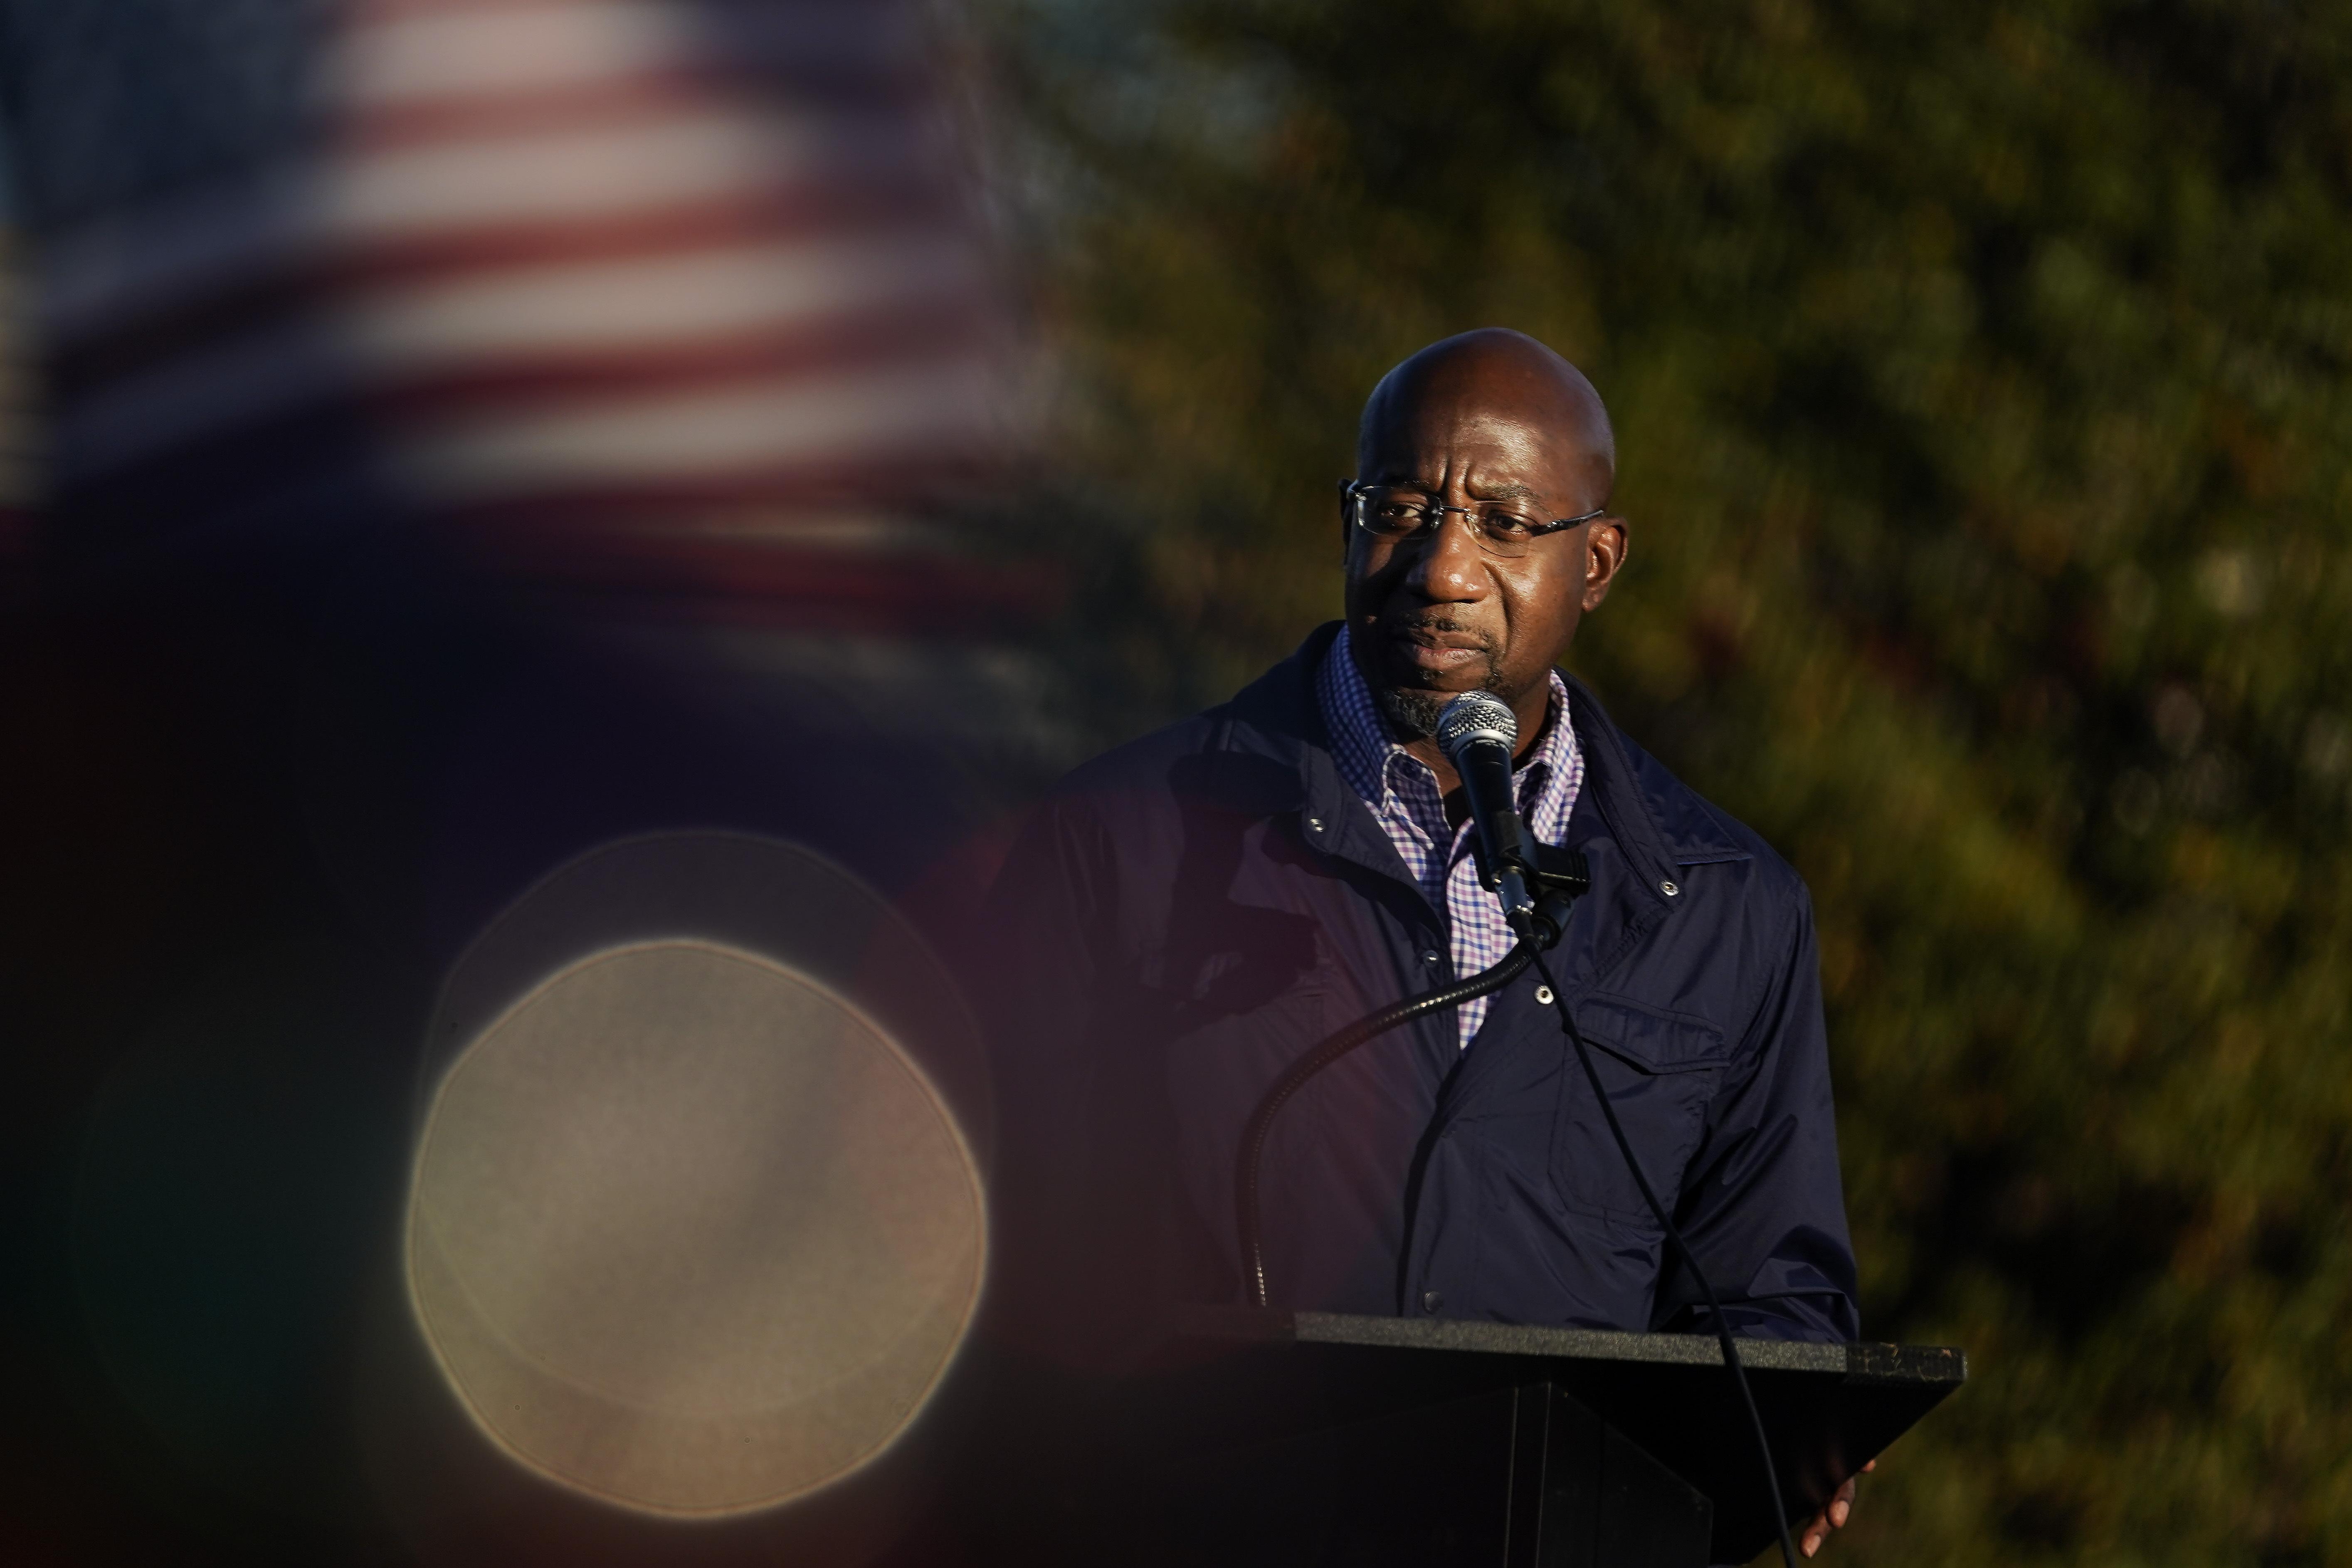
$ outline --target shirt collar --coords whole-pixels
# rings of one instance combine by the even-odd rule
[[[1317,677],[1317,691],[1341,775],[1364,802],[1377,812],[1393,792],[1397,768],[1402,766],[1434,784],[1429,769],[1394,737],[1351,656],[1349,629],[1343,625],[1328,650]],[[1546,731],[1539,744],[1513,768],[1521,808],[1538,837],[1556,842],[1564,825],[1569,792],[1579,773],[1577,740],[1569,715],[1569,691],[1557,669],[1549,673],[1550,694]]]

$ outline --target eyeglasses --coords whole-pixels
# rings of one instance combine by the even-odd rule
[[[1353,527],[1386,543],[1433,539],[1446,514],[1460,514],[1481,550],[1492,556],[1507,559],[1525,556],[1536,539],[1587,522],[1604,514],[1605,506],[1574,517],[1548,521],[1520,506],[1501,502],[1480,503],[1467,507],[1446,506],[1424,492],[1413,489],[1346,481],[1341,488],[1343,501]]]

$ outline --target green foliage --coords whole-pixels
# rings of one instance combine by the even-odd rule
[[[1337,607],[1334,481],[1350,473],[1354,412],[1381,371],[1424,341],[1476,324],[1520,326],[1585,365],[1617,416],[1633,565],[1572,656],[1633,733],[1787,851],[1815,889],[1869,1331],[1969,1348],[1976,1382],[1893,1454],[1836,1553],[1872,1563],[2352,1563],[2352,1073],[2347,1069],[2352,851],[2352,10],[2238,0],[1903,5],[1875,0],[1200,0],[1150,12],[1035,4],[1003,18],[1008,95],[1027,110],[1070,443],[1063,479],[1101,539],[1066,632],[1106,731],[1221,695]]]

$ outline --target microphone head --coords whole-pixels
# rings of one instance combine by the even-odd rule
[[[1455,697],[1442,711],[1433,736],[1449,761],[1457,761],[1464,747],[1478,741],[1492,741],[1500,743],[1507,752],[1516,749],[1518,729],[1517,718],[1509,705],[1489,691],[1475,690]]]

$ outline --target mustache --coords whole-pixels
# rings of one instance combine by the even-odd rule
[[[1405,637],[1415,632],[1440,633],[1471,637],[1481,650],[1492,656],[1500,652],[1500,640],[1493,631],[1467,626],[1442,613],[1382,617],[1381,629],[1385,636],[1393,638]]]
[[[1493,630],[1468,626],[1442,613],[1403,616],[1383,621],[1378,628],[1381,640],[1392,643],[1410,643],[1416,633],[1446,635],[1468,638],[1486,661],[1488,673],[1484,684],[1491,689],[1499,679],[1503,641]],[[1409,689],[1418,688],[1422,678],[1408,676]]]

